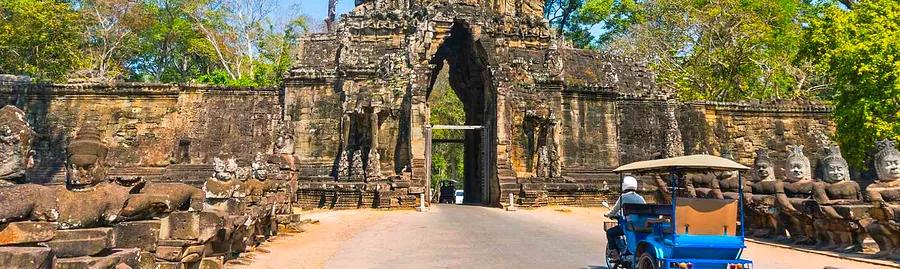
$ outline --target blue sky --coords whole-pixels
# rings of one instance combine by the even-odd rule
[[[316,25],[323,22],[327,14],[327,10],[328,0],[276,0],[276,9],[272,15],[279,20],[284,20],[292,18],[299,12],[308,16],[312,23]],[[337,11],[337,17],[348,12],[353,9],[355,0],[338,0]],[[592,34],[597,35],[603,31],[600,25],[595,25],[591,30]]]
[[[328,1],[326,0],[276,0],[277,7],[273,15],[277,18],[289,18],[294,17],[298,11],[303,14],[307,15],[313,22],[322,22],[326,16]],[[337,12],[339,16],[350,11],[354,6],[354,0],[338,0]]]

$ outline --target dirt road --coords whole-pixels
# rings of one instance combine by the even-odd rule
[[[235,268],[605,268],[603,260],[605,240],[602,224],[604,211],[600,209],[572,208],[546,208],[508,212],[499,209],[469,206],[433,205],[430,212],[358,210],[315,213],[308,217],[320,219],[320,224],[309,226],[307,232],[270,243],[252,257],[253,262],[246,266],[231,266]],[[826,266],[843,269],[889,268],[748,242],[745,257],[755,261],[756,268],[775,269],[820,269]]]

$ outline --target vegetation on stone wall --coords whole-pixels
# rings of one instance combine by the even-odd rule
[[[295,53],[300,35],[306,32],[306,21],[302,16],[283,22],[274,22],[270,16],[275,4],[274,0],[205,0],[197,1],[177,0],[163,1],[141,0],[85,0],[61,1],[4,0],[0,5],[0,72],[31,76],[43,80],[63,81],[67,79],[84,79],[94,81],[119,80],[180,83],[193,82],[240,86],[275,86],[280,83]]]
[[[834,99],[835,109],[834,113],[838,131],[836,137],[846,157],[853,162],[861,164],[872,148],[876,140],[888,138],[900,141],[900,3],[895,0],[867,0],[853,4],[851,9],[831,7],[824,11],[822,19],[813,23],[805,36],[809,43],[808,49],[819,67],[826,71],[833,77],[835,93]]]

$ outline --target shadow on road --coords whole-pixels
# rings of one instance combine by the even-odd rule
[[[608,269],[608,267],[606,266],[588,266],[586,267],[581,268],[583,269]]]

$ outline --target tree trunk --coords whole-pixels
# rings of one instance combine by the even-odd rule
[[[562,0],[567,2],[563,5],[561,2],[562,8],[562,17],[560,23],[558,27],[558,33],[560,36],[564,36],[565,30],[569,23],[570,19],[576,8],[575,0]]]

